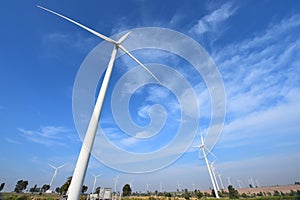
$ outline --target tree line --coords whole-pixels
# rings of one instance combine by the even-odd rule
[[[29,183],[27,180],[21,180],[23,179],[19,180],[18,180],[15,186],[14,191],[14,192],[19,193],[25,192],[23,191],[26,190]],[[45,184],[41,187],[38,187],[36,183],[33,187],[28,190],[28,192],[33,193],[44,193],[50,189],[50,185],[49,184]],[[65,183],[60,187],[56,187],[55,192],[61,194],[66,194],[67,192],[72,179],[72,176],[71,176],[69,177],[68,177]],[[83,185],[81,193],[83,194],[87,191],[88,187],[89,186]],[[0,191],[2,191],[5,185],[5,183],[1,183],[0,186]]]

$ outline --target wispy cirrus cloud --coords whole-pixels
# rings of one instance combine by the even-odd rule
[[[59,126],[40,126],[42,127],[37,130],[27,130],[22,128],[18,128],[19,133],[20,131],[21,136],[32,142],[49,146],[59,145],[63,146],[65,145],[65,141],[70,141],[71,138],[72,140],[71,130],[65,127]]]
[[[22,143],[18,141],[10,138],[5,138],[6,141],[13,144],[20,144]]]
[[[276,24],[270,24],[265,30],[255,35],[240,42],[231,44],[223,48],[222,52],[215,52],[213,56],[220,69],[223,79],[224,79],[228,102],[227,117],[227,123],[224,128],[224,133],[227,137],[223,137],[221,146],[225,147],[226,143],[230,146],[236,146],[248,144],[252,141],[250,139],[255,137],[266,138],[273,134],[295,136],[300,127],[297,122],[300,118],[300,115],[294,110],[299,110],[300,90],[300,77],[296,75],[300,73],[299,63],[300,40],[298,36],[299,27],[300,28],[299,15],[294,15],[283,19]]]
[[[228,2],[229,3],[224,4],[218,9],[217,9],[198,20],[196,24],[190,29],[190,33],[195,34],[202,34],[208,32],[215,32],[219,30],[220,28],[221,23],[225,21],[234,14],[237,9],[232,3]]]

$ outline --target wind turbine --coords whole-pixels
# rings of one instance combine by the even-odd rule
[[[54,165],[49,164],[50,167],[54,169],[54,173],[52,177],[49,186],[50,184],[50,189],[51,187],[53,182],[57,175],[58,169],[59,169],[65,166],[65,164],[62,165],[58,167],[52,166]]]
[[[177,183],[177,191],[180,192],[181,192],[181,187],[180,189],[181,185],[178,181]]]
[[[231,179],[229,175],[228,177],[228,184],[233,186],[231,182]]]
[[[117,175],[116,178],[114,180],[114,192],[117,193],[117,185],[119,181],[119,177]]]
[[[257,187],[260,187],[260,185],[257,179],[255,181]]]
[[[147,191],[148,192],[150,192],[150,184],[146,183]]]
[[[239,188],[242,188],[241,183],[239,179],[237,179],[237,182],[239,186]]]
[[[97,180],[97,178],[101,176],[103,174],[95,175],[92,173],[91,173],[94,178],[93,186],[92,191],[93,194],[94,192]]]
[[[253,187],[255,187],[255,185],[252,178],[250,180]]]
[[[220,190],[217,179],[215,174],[215,170],[214,165],[215,161],[214,161],[210,163],[210,165],[213,177],[214,178],[217,190],[217,191],[221,191]]]
[[[219,172],[218,175],[221,185],[222,189],[224,189],[224,186],[221,178],[221,174]]]
[[[220,198],[218,194],[218,190],[217,190],[215,181],[213,177],[212,171],[209,164],[206,154],[205,150],[206,152],[206,150],[210,153],[211,153],[209,149],[205,146],[203,138],[202,133],[200,133],[201,139],[201,145],[197,146],[196,147],[201,149],[203,154],[203,156],[205,160],[209,174],[213,187],[213,190],[214,188],[216,198]]]
[[[118,49],[120,49],[132,59],[145,69],[158,83],[161,83],[151,71],[120,44],[128,37],[131,32],[129,32],[124,35],[117,41],[116,41],[85,26],[73,20],[58,13],[48,9],[41,6],[36,6],[44,10],[60,17],[82,28],[106,41],[110,43],[114,44],[114,46],[108,66],[102,83],[100,91],[98,95],[96,103],[87,129],[81,149],[78,158],[71,182],[67,193],[68,197],[67,196],[68,200],[79,200],[82,186],[85,177],[88,164],[94,141],[97,130],[100,117],[105,96],[108,86],[114,63]]]

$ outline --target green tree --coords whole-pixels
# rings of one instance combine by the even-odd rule
[[[29,192],[33,193],[36,192],[40,192],[36,190],[38,190],[37,185],[36,183],[33,188],[30,188]]]
[[[96,188],[96,193],[99,194],[100,192],[101,187],[100,186]]]
[[[82,195],[83,194],[87,191],[88,187],[89,186],[83,185],[82,188],[81,193],[82,191]]]
[[[129,184],[125,184],[123,187],[122,191],[123,191],[122,197],[123,196],[130,196],[132,191],[132,190]]]
[[[187,200],[189,200],[191,196],[190,195],[190,194],[186,188],[184,191],[184,198]]]
[[[46,184],[45,183],[42,187],[42,191],[45,192],[50,189],[50,185]]]
[[[196,194],[197,199],[201,199],[203,197],[203,193],[199,191],[197,191]]]
[[[61,192],[62,194],[66,194],[66,192],[67,192],[72,179],[72,176],[71,176],[69,177],[68,177],[66,181],[61,187]]]
[[[273,196],[280,196],[280,192],[276,190],[275,189]]]
[[[0,191],[2,191],[5,185],[4,181],[3,183],[1,183],[0,187]]]
[[[19,180],[16,185],[14,190],[16,193],[20,193],[27,188],[28,183],[27,179],[26,181],[20,180]]]
[[[238,191],[235,189],[234,188],[232,185],[229,185],[228,188],[229,194],[229,198],[232,199],[238,199],[239,197]]]
[[[55,192],[61,194],[61,188],[60,187],[56,187]]]

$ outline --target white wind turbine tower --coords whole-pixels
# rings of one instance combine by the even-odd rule
[[[54,165],[49,164],[50,167],[54,169],[54,173],[52,177],[49,185],[51,189],[52,184],[55,179],[57,175],[58,169],[59,169],[65,166],[65,164],[62,165],[58,167],[52,166]]]
[[[221,185],[222,189],[226,189],[224,187],[223,182],[221,178],[221,174],[219,172],[218,175]]]
[[[114,180],[114,192],[117,193],[117,185],[119,181],[119,177],[117,175],[116,178]]]
[[[101,176],[103,174],[95,175],[92,173],[91,173],[94,178],[93,186],[92,191],[93,194],[94,192],[97,180],[97,178]]]
[[[206,154],[205,150],[206,150],[210,153],[211,153],[209,149],[205,146],[203,138],[201,133],[200,132],[201,140],[201,145],[197,146],[197,148],[200,148],[202,150],[203,156],[205,160],[209,174],[213,187],[213,188],[215,192],[216,198],[220,198],[218,194],[218,191],[216,187],[216,184],[213,177],[212,171],[209,164]]]
[[[255,181],[257,187],[260,187],[260,185],[257,179]]]
[[[232,185],[233,186],[231,182],[231,179],[229,175],[228,178],[228,185]]]
[[[217,179],[215,174],[215,170],[214,165],[215,161],[214,161],[210,163],[210,165],[213,177],[214,178],[217,190],[217,191],[221,191],[220,190]]]
[[[148,192],[150,192],[150,184],[146,183],[147,191]]]
[[[85,177],[88,164],[94,141],[97,130],[100,117],[105,96],[108,85],[114,64],[115,58],[116,58],[117,50],[120,49],[123,51],[131,58],[145,69],[156,81],[160,82],[152,72],[120,44],[129,36],[130,32],[129,32],[124,35],[117,41],[114,40],[91,29],[73,20],[58,13],[43,7],[37,6],[42,9],[58,16],[72,23],[77,25],[93,34],[110,43],[114,44],[114,48],[112,52],[110,60],[106,71],[96,103],[87,129],[81,149],[78,158],[73,175],[73,177],[68,190],[67,195],[68,200],[79,200],[82,187],[83,183]]]
[[[237,179],[237,182],[239,186],[239,188],[242,188],[241,183],[239,179]]]
[[[181,192],[181,185],[178,181],[177,183],[177,191],[180,192]]]

